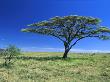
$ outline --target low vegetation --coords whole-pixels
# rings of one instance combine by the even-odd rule
[[[16,45],[9,45],[8,47],[0,52],[0,56],[4,59],[4,65],[7,66],[11,63],[13,62],[12,59],[17,56],[21,54],[21,53],[20,49],[15,46]]]
[[[63,58],[62,60],[62,54],[64,53],[60,53],[50,52],[49,53],[43,52],[45,53],[41,52],[37,53],[33,52],[29,52],[27,53],[23,53],[23,55],[20,55],[14,58],[13,60],[17,60],[15,62],[8,67],[3,65],[3,59],[1,56],[0,61],[0,82],[110,82],[110,54],[81,54],[69,53],[68,58],[64,60]]]

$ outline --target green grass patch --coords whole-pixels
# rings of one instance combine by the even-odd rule
[[[4,59],[0,58],[0,82],[110,82],[110,54],[94,54],[96,55],[90,54],[79,54],[71,53],[69,54],[67,59],[66,60],[62,59],[62,54],[64,53],[46,52],[29,52],[27,53],[22,53],[25,55],[21,55],[14,59],[15,60],[13,64],[12,63],[9,67],[5,67],[3,64],[3,60]]]

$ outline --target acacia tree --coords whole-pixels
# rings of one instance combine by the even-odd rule
[[[45,35],[49,35],[57,38],[61,40],[64,44],[65,49],[64,53],[63,58],[67,58],[67,55],[70,50],[76,43],[82,39],[89,37],[93,37],[98,38],[104,40],[106,40],[110,38],[109,33],[110,33],[110,29],[104,26],[101,26],[100,24],[100,20],[97,18],[83,16],[71,15],[72,16],[67,16],[61,17],[57,16],[48,20],[49,21],[43,21],[36,23],[28,25],[30,27],[28,28],[22,29],[23,32],[29,32]]]

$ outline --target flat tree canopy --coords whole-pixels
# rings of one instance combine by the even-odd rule
[[[61,40],[64,44],[65,50],[63,57],[63,58],[67,58],[67,55],[71,48],[80,40],[84,38],[91,37],[93,37],[104,40],[110,39],[110,29],[104,26],[101,26],[100,23],[101,21],[97,18],[83,16],[71,15],[70,16],[66,16],[62,17],[57,16],[46,21],[44,21],[38,22],[27,26],[30,28],[27,28],[21,30],[24,32],[30,32],[39,34],[52,36],[57,38]]]

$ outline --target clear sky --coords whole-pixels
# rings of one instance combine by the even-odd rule
[[[101,25],[107,26],[110,27],[110,0],[0,0],[0,48],[6,47],[9,44],[13,44],[25,50],[32,50],[43,51],[41,50],[48,51],[58,51],[62,50],[63,46],[62,41],[61,43],[58,39],[51,37],[40,35],[30,33],[26,33],[20,32],[21,29],[26,27],[29,24],[44,20],[47,20],[52,17],[57,16],[76,15],[87,16],[91,16],[100,18],[102,21]],[[94,38],[88,38],[80,41],[77,45],[73,47],[73,50],[110,50],[110,40],[106,41],[102,41]]]

